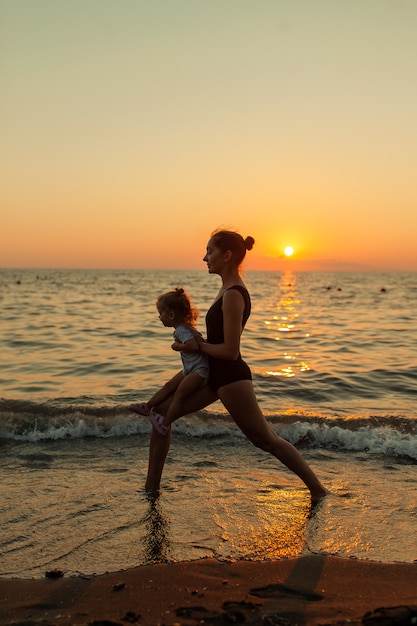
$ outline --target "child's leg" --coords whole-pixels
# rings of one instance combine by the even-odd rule
[[[149,416],[152,408],[162,403],[174,393],[181,382],[184,378],[183,371],[179,372],[167,382],[146,402],[135,403],[129,406],[130,410],[141,415]]]
[[[184,379],[184,375],[181,371],[176,374],[159,389],[149,400],[146,404],[151,408],[152,408],[162,403],[166,399],[176,392],[177,389]]]
[[[176,389],[173,399],[163,419],[164,425],[168,427],[178,418],[183,415],[183,404],[186,399],[203,384],[204,380],[202,376],[195,372],[191,372],[185,376]]]

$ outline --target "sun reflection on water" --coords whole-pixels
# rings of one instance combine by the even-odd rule
[[[294,338],[298,338],[302,331],[307,338],[310,334],[305,331],[300,320],[300,310],[302,302],[297,289],[297,277],[295,273],[288,271],[282,275],[278,286],[280,293],[280,297],[276,306],[278,312],[271,319],[264,322],[268,333],[274,334],[273,340],[282,342],[286,349],[276,356],[277,368],[269,369],[265,372],[269,376],[292,378],[298,374],[310,370],[309,364],[300,356],[299,352],[293,352],[291,343]]]
[[[307,498],[304,490],[283,489],[269,481],[262,481],[258,488],[252,493],[250,510],[244,507],[240,498],[230,498],[222,499],[222,507],[215,514],[221,538],[218,554],[222,556],[224,551],[229,561],[241,558],[260,560],[278,559],[293,557],[302,553],[307,549],[307,541],[306,534],[310,534],[310,525],[314,512],[309,498]]]

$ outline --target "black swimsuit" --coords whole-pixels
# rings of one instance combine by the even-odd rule
[[[216,392],[222,386],[241,380],[251,380],[252,376],[248,365],[244,362],[239,354],[238,358],[234,361],[230,360],[220,359],[209,356],[209,386]],[[224,342],[223,314],[222,307],[222,303],[223,295],[217,300],[216,300],[208,311],[206,316],[207,338],[208,343],[219,344]],[[246,288],[240,285],[234,285],[228,289],[236,289],[241,293],[245,301],[245,306],[242,318],[242,327],[244,327],[251,311],[251,303],[249,294]]]

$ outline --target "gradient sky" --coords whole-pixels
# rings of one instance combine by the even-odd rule
[[[0,0],[1,78],[1,196],[0,267],[204,268],[201,261],[210,232],[220,226],[231,227],[257,240],[246,269],[379,269],[417,271],[417,1],[411,0]],[[292,245],[296,253],[290,260],[282,257],[285,245]]]

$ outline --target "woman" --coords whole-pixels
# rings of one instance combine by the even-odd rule
[[[242,359],[240,353],[240,337],[250,313],[250,297],[240,274],[240,267],[248,250],[252,249],[254,242],[252,237],[243,238],[237,233],[225,230],[218,230],[213,233],[208,243],[205,258],[209,273],[220,275],[222,282],[219,292],[206,317],[207,331],[207,342],[194,342],[172,348],[185,351],[200,351],[208,356],[210,372],[208,385],[201,387],[186,400],[183,407],[184,415],[201,409],[219,399],[240,429],[254,445],[270,453],[284,464],[302,480],[310,491],[312,499],[316,500],[323,497],[328,493],[301,455],[294,446],[277,435],[265,419],[260,409],[255,396],[250,369]],[[148,475],[145,488],[158,491],[165,460],[170,446],[171,432],[162,436],[153,427],[150,442]],[[172,397],[154,409],[159,413],[165,414]]]

